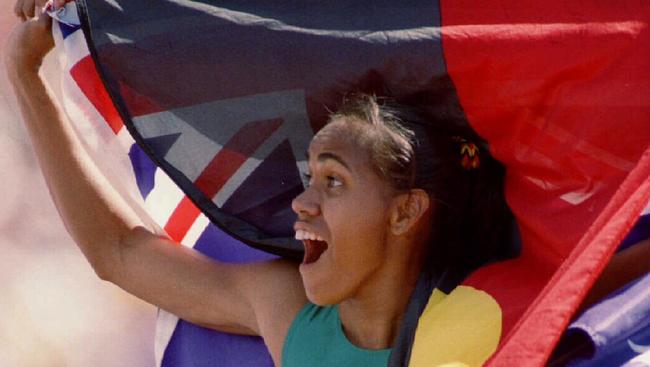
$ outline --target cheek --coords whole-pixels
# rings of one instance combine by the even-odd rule
[[[375,207],[358,205],[347,209],[347,215],[332,219],[332,224],[330,228],[332,241],[330,256],[332,272],[340,276],[340,286],[355,287],[383,264],[385,253],[387,220],[381,207]]]
[[[333,242],[333,251],[348,254],[363,254],[383,245],[385,238],[385,234],[388,227],[388,217],[386,213],[386,208],[375,201],[367,200],[365,201],[361,200],[356,202],[347,202],[331,211],[332,215],[327,215],[327,211],[324,211]]]

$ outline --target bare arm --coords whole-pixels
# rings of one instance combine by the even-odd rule
[[[646,239],[614,255],[597,280],[582,303],[580,309],[583,310],[592,305],[611,293],[628,283],[642,276],[650,271],[650,239]]]
[[[190,249],[173,245],[155,225],[143,223],[133,210],[113,188],[87,155],[71,127],[64,122],[37,73],[43,56],[52,46],[49,19],[36,12],[36,17],[20,25],[13,33],[7,46],[7,71],[14,90],[37,157],[52,197],[68,231],[101,278],[113,282],[129,292],[141,298],[192,322],[226,331],[249,334],[263,335],[277,363],[286,330],[296,312],[305,301],[304,291],[295,265],[285,261],[244,265],[235,265],[218,263]]]

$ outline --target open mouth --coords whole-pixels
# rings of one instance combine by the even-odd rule
[[[310,264],[316,262],[325,251],[328,247],[327,242],[320,240],[315,240],[307,239],[303,241],[305,249],[304,253],[303,264]]]
[[[328,246],[327,242],[321,237],[318,235],[309,231],[298,229],[296,232],[295,238],[303,242],[305,251],[304,252],[303,264],[310,264],[316,262],[325,251],[327,250]]]

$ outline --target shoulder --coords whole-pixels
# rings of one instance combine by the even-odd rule
[[[280,366],[280,359],[285,339],[292,323],[301,310],[308,303],[301,278],[296,263],[286,260],[277,260],[269,262],[251,264],[246,268],[247,276],[243,277],[241,286],[245,289],[255,314],[259,333],[263,338],[273,358],[276,365]]]

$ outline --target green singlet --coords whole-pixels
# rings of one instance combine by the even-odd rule
[[[289,329],[284,344],[282,356],[282,367],[329,367],[333,366],[344,367],[387,367],[391,349],[371,350],[359,348],[351,343],[344,334],[339,315],[338,306],[320,307],[308,302],[297,315]]]

